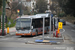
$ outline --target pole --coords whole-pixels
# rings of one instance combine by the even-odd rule
[[[2,36],[4,36],[4,23],[5,11],[6,0],[3,0],[3,8],[2,19]]]
[[[2,14],[1,16],[1,31],[2,29]]]
[[[54,26],[54,16],[53,19],[53,37],[55,37]]]
[[[22,2],[21,0],[21,5],[20,14],[21,12],[20,17],[20,25],[21,27],[21,22],[22,10]]]
[[[51,36],[51,14],[50,16],[50,31],[49,32]]]
[[[44,20],[45,22],[45,17],[43,17],[43,41],[44,39],[44,29],[45,23]]]
[[[22,1],[20,0],[18,0],[19,2],[20,5],[21,3],[20,8],[20,14],[19,12],[20,18],[20,28],[21,26],[21,22],[22,10]]]
[[[53,19],[53,33],[54,31],[54,17]]]

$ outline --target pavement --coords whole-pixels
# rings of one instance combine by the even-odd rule
[[[15,27],[11,27],[10,29],[9,27],[9,34],[7,34],[7,28],[5,29],[6,31],[6,35],[4,36],[0,36],[0,38],[7,36],[13,35],[16,34],[12,32],[16,32],[16,28]],[[1,29],[0,28],[0,30],[1,30]]]
[[[21,43],[15,42],[16,43],[12,42],[7,42],[3,43],[5,42],[0,42],[0,50],[74,50],[75,45],[74,47],[74,45],[40,45],[28,44]]]

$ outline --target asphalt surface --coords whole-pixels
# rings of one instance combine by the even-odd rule
[[[74,50],[75,48],[73,46],[75,45],[39,45],[29,44],[19,43],[15,42],[17,43],[12,42],[8,42],[6,43],[0,42],[0,50],[66,50],[71,49],[69,50]]]
[[[35,40],[38,39],[42,38],[42,35],[30,37],[28,36],[23,37],[14,35],[1,38],[0,39],[0,50],[75,50],[75,30],[74,32],[75,28],[72,27],[67,24],[68,25],[63,26],[63,27],[65,31],[61,34],[63,34],[65,38],[64,37],[64,42],[63,42],[60,44],[53,44],[55,45],[51,44],[50,45],[48,44],[44,44],[40,43],[36,44],[25,44],[25,42],[30,42]],[[49,34],[45,34],[45,37],[49,36]],[[15,34],[15,32],[10,33],[13,34]]]
[[[63,34],[68,36],[71,41],[74,42],[75,42],[75,28],[68,26],[70,25],[65,25],[67,26],[64,26],[65,32]]]

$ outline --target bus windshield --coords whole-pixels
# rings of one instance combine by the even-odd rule
[[[17,19],[16,25],[16,29],[21,29],[19,30],[24,29],[30,29],[31,20],[29,19]]]

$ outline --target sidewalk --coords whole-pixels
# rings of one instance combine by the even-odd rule
[[[9,29],[9,33],[14,32],[16,32],[16,28],[14,27],[10,28]],[[7,33],[7,28],[5,29],[6,31]]]
[[[6,31],[6,36],[13,35],[16,34],[13,32],[16,32],[16,28],[14,27],[10,28],[9,29],[9,35],[7,33],[7,28],[5,29]],[[5,37],[5,36],[0,36],[0,38]],[[1,29],[0,28],[0,30],[1,30]]]

